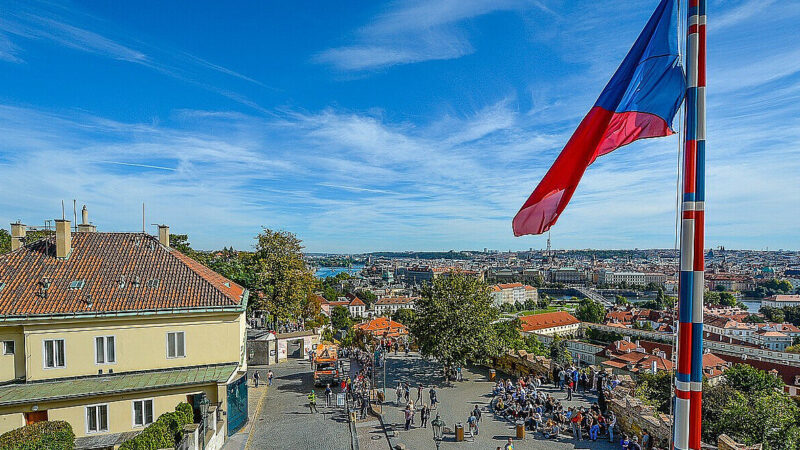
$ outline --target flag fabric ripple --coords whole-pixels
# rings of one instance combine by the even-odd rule
[[[513,219],[514,235],[540,234],[551,228],[567,205],[586,169],[596,158],[639,139],[673,135],[672,121],[684,98],[686,81],[678,50],[677,30],[678,18],[678,0],[662,0],[644,29],[592,108],[582,121],[550,169]]]

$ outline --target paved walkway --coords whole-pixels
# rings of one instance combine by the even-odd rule
[[[388,359],[386,375],[387,385],[387,402],[384,412],[385,421],[396,430],[400,441],[410,449],[436,449],[431,428],[413,428],[409,431],[403,431],[404,423],[402,408],[394,405],[395,396],[394,389],[399,381],[408,381],[412,387],[411,399],[416,401],[416,386],[421,382],[425,387],[423,399],[428,402],[428,389],[430,385],[435,385],[440,403],[438,410],[432,411],[431,421],[438,411],[448,428],[452,430],[456,422],[462,422],[466,426],[466,419],[476,403],[483,411],[479,436],[471,440],[467,434],[465,442],[455,442],[453,433],[447,434],[440,448],[481,449],[494,449],[505,444],[508,437],[515,437],[515,430],[510,422],[496,418],[488,409],[493,383],[488,380],[488,370],[481,368],[463,369],[464,381],[445,386],[442,381],[440,367],[413,354],[409,356],[392,356]],[[577,442],[565,434],[558,440],[546,440],[540,435],[533,436],[529,431],[524,440],[514,439],[514,449],[606,449],[619,448],[606,441],[587,441]],[[564,407],[581,405],[587,406],[596,400],[594,395],[575,395],[572,402],[565,401],[566,393],[546,387],[545,391],[561,400]],[[373,442],[366,442],[359,431],[359,445],[366,450],[378,449]],[[377,375],[379,388],[383,372]],[[384,439],[382,449],[387,449],[388,445]],[[418,427],[419,419],[418,413],[415,419]]]
[[[286,449],[290,448],[327,450],[332,449],[351,449],[351,437],[346,414],[339,408],[325,406],[324,388],[314,387],[310,361],[290,360],[289,361],[259,369],[263,381],[266,381],[266,371],[271,368],[275,375],[272,387],[258,387],[258,391],[267,392],[261,410],[258,414],[251,400],[249,404],[250,424],[226,442],[223,450]],[[318,414],[312,414],[309,410],[307,396],[313,387],[318,396]]]

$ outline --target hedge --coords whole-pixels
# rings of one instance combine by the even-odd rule
[[[192,408],[189,404],[184,402],[177,405],[174,412],[166,413],[162,415],[153,423],[147,427],[139,434],[133,438],[123,443],[118,450],[156,450],[166,448],[173,448],[179,443],[183,436],[183,429],[185,425],[193,423],[193,412]]]
[[[25,426],[5,433],[0,436],[0,449],[5,450],[38,450],[42,449],[55,450],[72,450],[74,447],[75,436],[71,426],[68,422],[62,421],[42,421]]]

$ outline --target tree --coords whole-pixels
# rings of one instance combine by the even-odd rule
[[[751,314],[743,320],[745,321],[743,322],[750,323],[765,323],[766,321],[762,317],[755,314]]]
[[[703,300],[704,305],[720,305],[720,293],[715,291],[708,291],[704,293]]]
[[[452,271],[449,276],[436,278],[422,288],[421,296],[416,303],[416,317],[410,327],[423,356],[437,359],[444,367],[447,374],[452,367],[465,364],[470,361],[481,361],[498,353],[500,346],[492,324],[499,316],[497,309],[493,307],[487,285],[476,278]]]
[[[615,305],[620,306],[626,306],[630,304],[628,300],[624,297],[620,295],[616,295],[615,298]]]
[[[726,384],[736,390],[749,394],[756,394],[783,388],[784,384],[781,379],[763,371],[746,364],[735,364],[724,372]]]
[[[391,319],[400,323],[404,325],[409,326],[414,322],[416,314],[414,309],[408,308],[400,308],[392,314]]]
[[[169,234],[169,241],[170,247],[175,249],[188,256],[192,256],[195,251],[191,248],[190,243],[188,240],[188,234]]]
[[[599,303],[587,298],[581,300],[575,312],[575,317],[584,322],[601,323],[605,317],[605,308]]]
[[[500,306],[499,310],[504,313],[511,313],[515,312],[515,308],[513,304],[509,303],[502,303]]]
[[[763,314],[766,319],[771,322],[783,323],[785,319],[785,313],[783,309],[779,308],[770,307],[762,306],[759,311],[759,312]]]
[[[572,362],[572,356],[567,347],[567,341],[560,336],[556,335],[550,345],[549,354],[550,359],[556,364],[560,366],[569,366]]]
[[[532,311],[536,309],[537,307],[537,302],[532,299],[526,299],[524,303],[524,310]]]
[[[0,229],[0,255],[9,252],[11,249],[11,236],[8,231],[4,229]]]
[[[734,295],[729,292],[719,292],[719,304],[732,307],[737,306],[738,302]]]
[[[635,395],[645,400],[649,404],[656,408],[660,412],[665,413],[669,413],[672,393],[672,380],[673,374],[669,371],[657,371],[655,374],[651,373],[643,372],[638,375],[638,383],[635,390]]]
[[[278,319],[282,320],[297,319],[302,315],[305,304],[309,301],[316,282],[313,274],[305,263],[302,251],[302,241],[292,233],[285,231],[275,231],[265,228],[257,237],[256,251],[253,256],[257,269],[258,276],[257,287],[264,295],[267,309]]]
[[[331,312],[331,319],[330,319],[332,327],[336,330],[344,329],[349,330],[352,326],[353,322],[352,318],[350,314],[349,308],[341,305],[336,305]]]

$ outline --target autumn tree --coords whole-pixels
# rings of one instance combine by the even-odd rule
[[[302,241],[292,233],[285,231],[276,231],[265,228],[257,237],[256,251],[253,255],[253,262],[257,273],[256,288],[263,293],[264,304],[258,306],[268,310],[277,320],[294,320],[303,316],[307,305],[311,298],[313,289],[316,283],[314,276],[304,260]]]

